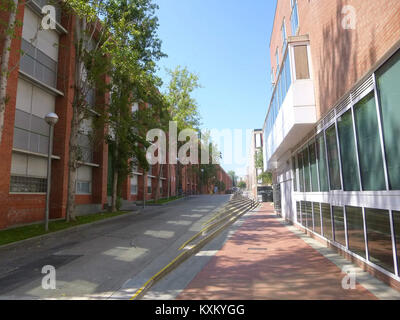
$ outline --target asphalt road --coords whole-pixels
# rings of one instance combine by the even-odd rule
[[[200,230],[202,225],[216,210],[230,199],[229,195],[195,196],[160,207],[151,207],[112,221],[105,221],[99,224],[53,235],[44,239],[27,242],[8,248],[0,248],[0,299],[81,299],[126,299],[131,297],[145,282],[173,259],[176,255],[180,246],[188,239]],[[54,266],[56,271],[56,289],[42,289],[42,268],[46,265]]]

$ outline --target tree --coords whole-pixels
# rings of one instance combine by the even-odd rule
[[[258,177],[260,179],[261,179],[263,185],[271,185],[272,183],[272,173],[267,171],[266,172],[262,172]]]
[[[231,170],[226,173],[231,177],[232,181],[232,185],[235,187],[236,186],[236,182],[238,177],[236,175],[235,171]]]
[[[238,184],[238,187],[241,189],[246,189],[247,186],[245,182],[244,181],[240,181]]]
[[[268,185],[272,184],[272,173],[263,171],[261,174],[259,174],[257,178],[261,180],[263,185]],[[263,169],[264,164],[263,161],[263,154],[261,150],[257,150],[255,153],[255,165],[256,169]]]

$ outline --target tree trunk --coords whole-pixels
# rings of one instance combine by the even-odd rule
[[[111,210],[112,212],[116,212],[117,211],[117,207],[118,187],[118,171],[116,167],[114,166],[113,178],[112,195],[112,205]],[[114,158],[115,161],[117,161],[118,155],[118,140],[116,136],[115,139]]]
[[[8,80],[8,70],[10,54],[11,50],[10,49],[12,41],[12,33],[8,32],[3,32],[5,33],[4,46],[2,52],[1,60],[0,79],[0,144],[1,144],[4,125],[5,110],[6,106],[7,99],[6,92]],[[5,28],[5,31],[11,30],[15,28],[16,19],[18,3],[18,0],[12,0],[12,8],[10,12],[8,24]]]
[[[162,164],[159,164],[158,176],[157,181],[155,196],[155,202],[157,203],[160,197],[160,186],[161,176],[162,168]]]

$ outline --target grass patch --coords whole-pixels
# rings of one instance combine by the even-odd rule
[[[146,204],[164,204],[172,201],[177,200],[181,198],[183,198],[183,196],[172,196],[174,197],[160,199],[156,202],[154,200],[146,201]]]
[[[128,211],[119,211],[114,213],[109,212],[93,214],[82,216],[77,217],[75,221],[68,223],[64,220],[52,221],[49,222],[49,231],[47,232],[44,231],[44,223],[34,224],[0,231],[0,245],[4,245],[10,243],[26,239],[41,235],[47,234],[61,230],[70,228],[75,226],[80,225],[91,223],[97,221],[121,215],[128,213]]]

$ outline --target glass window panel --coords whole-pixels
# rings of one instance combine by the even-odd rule
[[[321,225],[320,208],[320,204],[314,202],[313,205],[313,215],[314,227],[314,231],[319,234],[321,234]]]
[[[394,264],[392,248],[392,244],[390,222],[389,213],[387,210],[373,209],[366,208],[365,210],[367,231],[367,236],[369,255],[370,261],[394,273]]]
[[[339,140],[341,155],[342,170],[343,178],[343,187],[345,191],[360,191],[359,174],[357,160],[357,156],[356,152],[354,135],[352,115],[350,110],[338,118],[338,128]]]
[[[307,46],[305,45],[301,45],[299,46],[295,46],[294,49],[294,53],[296,72],[296,78],[297,80],[302,79],[308,79],[310,78],[309,71],[308,56],[307,51]]]
[[[17,128],[14,128],[13,147],[18,148],[16,149],[28,150],[29,140],[29,133],[28,131]]]
[[[333,217],[334,219],[334,223],[335,241],[343,245],[344,246],[346,246],[345,234],[344,215],[343,211],[343,207],[336,206],[332,206]]]
[[[400,145],[399,141],[400,133],[400,92],[399,88],[400,78],[400,50],[394,56],[385,63],[377,73],[377,84],[379,89],[380,103],[382,118],[382,122],[385,145],[386,158],[389,178],[390,188],[394,190],[400,190]]]
[[[332,224],[330,208],[330,204],[324,203],[322,203],[321,206],[322,217],[323,233],[324,237],[325,237],[328,239],[333,240],[332,229]]]
[[[306,205],[305,201],[301,201],[301,206],[302,220],[301,218],[302,222],[302,224],[305,228],[307,225],[307,216]]]
[[[306,192],[310,192],[311,191],[311,187],[310,182],[311,184],[310,177],[310,172],[309,159],[308,148],[305,148],[303,151],[303,158],[304,172],[305,190]]]
[[[328,158],[328,163],[330,179],[330,190],[341,190],[340,171],[337,143],[336,136],[335,125],[333,125],[326,130],[326,139]]]
[[[30,133],[29,136],[30,139],[29,144],[29,151],[36,152],[36,153],[39,152],[39,140],[40,136],[39,135],[34,133]]]
[[[30,125],[30,114],[26,112],[16,109],[15,114],[15,126],[22,129],[29,129]]]
[[[310,159],[311,179],[312,191],[317,192],[315,191],[319,191],[318,186],[318,173],[317,169],[316,156],[315,144],[313,141],[312,144],[309,145]]]
[[[363,219],[362,208],[358,207],[347,206],[345,207],[346,213],[347,225],[347,229],[349,248],[351,251],[365,258],[366,257],[365,250],[365,243],[364,232]]]
[[[298,223],[301,223],[301,214],[300,207],[300,203],[298,200],[296,203],[297,220]]]
[[[316,145],[316,152],[318,163],[319,175],[320,191],[329,191],[329,186],[328,181],[327,170],[326,161],[325,144],[324,137],[325,136],[321,135],[317,138]]]
[[[399,270],[400,273],[400,211],[393,211],[393,215],[394,227],[395,236],[397,252],[397,262]]]
[[[294,190],[296,193],[297,189],[297,164],[296,157],[292,157],[292,162],[293,178],[293,184]]]
[[[45,120],[39,117],[32,115],[31,120],[31,131],[42,135],[49,136],[49,126],[45,121]]]
[[[379,134],[375,100],[373,91],[354,106],[354,111],[359,155],[361,175],[362,179],[363,189],[367,191],[374,190],[386,190],[384,173],[381,149]]]
[[[306,218],[307,220],[306,225],[308,229],[313,230],[313,225],[312,208],[312,203],[307,201],[306,204]]]
[[[298,154],[298,158],[299,176],[299,186],[300,192],[304,192],[304,174],[303,161],[303,157],[302,153],[300,153]]]

